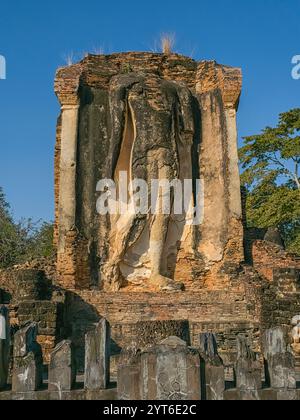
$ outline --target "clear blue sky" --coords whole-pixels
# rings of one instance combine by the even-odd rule
[[[53,219],[53,156],[56,118],[59,111],[58,104],[53,92],[53,81],[56,68],[64,64],[64,57],[72,51],[80,57],[84,52],[103,47],[107,53],[134,50],[151,50],[162,32],[175,32],[177,40],[176,50],[197,59],[215,59],[220,63],[243,67],[244,83],[238,121],[240,137],[258,132],[265,126],[274,124],[279,113],[294,107],[299,107],[300,91],[300,82],[291,78],[291,57],[300,53],[300,0],[187,0],[182,2],[165,0],[138,1],[62,0],[41,1],[3,0],[0,9],[0,55],[5,55],[7,62],[7,80],[0,80],[0,184],[4,189],[11,204],[16,218],[27,217]]]

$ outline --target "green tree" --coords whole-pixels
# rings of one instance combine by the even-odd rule
[[[30,235],[28,235],[28,245],[26,251],[26,260],[29,260],[37,258],[45,257],[49,257],[53,256],[54,252],[53,241],[53,223],[46,222],[42,222],[37,224],[37,226],[32,226]]]
[[[1,187],[0,188],[0,268],[7,267],[13,264],[17,261],[17,256],[25,250],[22,250],[24,244],[21,237],[21,232],[16,224],[14,224],[11,213],[9,204],[6,200],[5,196]]]
[[[0,217],[1,219],[5,218],[9,218],[10,216],[10,207],[6,200],[2,187],[0,187]]]
[[[10,206],[6,199],[2,189],[0,186],[0,268],[5,268],[41,257],[49,257],[54,254],[53,241],[53,223],[35,223],[30,219],[26,220],[24,219],[19,222],[14,222],[11,212]]]
[[[244,145],[240,150],[240,159],[242,170],[242,184],[247,188],[247,213],[248,225],[263,228],[278,226],[289,250],[300,254],[300,138],[300,109],[294,109],[288,112],[280,114],[278,123],[276,127],[266,127],[261,134],[250,136],[244,138]]]

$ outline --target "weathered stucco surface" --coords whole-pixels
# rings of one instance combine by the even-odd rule
[[[89,56],[79,64],[57,70],[55,89],[62,106],[62,115],[58,122],[56,156],[56,191],[56,238],[58,245],[58,269],[61,285],[79,289],[95,287],[106,290],[150,291],[182,289],[218,288],[228,281],[224,272],[227,263],[238,266],[243,259],[243,232],[237,149],[236,114],[241,88],[241,70],[210,62],[198,62],[176,54],[168,56],[146,53],[126,53],[107,56]],[[120,215],[100,216],[96,210],[97,195],[96,186],[99,179],[108,178],[117,181],[120,171],[128,171],[129,181],[136,178],[145,180],[149,187],[152,179],[203,179],[203,193],[204,217],[200,226],[187,225],[188,215],[155,216],[147,215]]]

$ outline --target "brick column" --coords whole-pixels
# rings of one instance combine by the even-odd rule
[[[55,170],[57,175],[55,192],[56,196],[56,220],[55,239],[57,247],[57,261],[58,279],[63,287],[75,288],[76,284],[76,267],[77,263],[76,250],[77,231],[76,228],[76,173],[77,157],[78,125],[80,102],[78,91],[80,84],[80,75],[81,69],[76,66],[71,66],[57,70],[55,82],[55,91],[61,105],[61,114],[59,120],[59,130],[57,130],[57,153],[55,165]]]
[[[64,252],[65,246],[65,238],[67,233],[75,226],[76,208],[76,172],[77,150],[78,119],[79,105],[63,105],[62,110],[61,147],[60,164],[59,203],[59,227],[58,250],[59,253]]]
[[[242,78],[240,69],[222,66],[213,61],[199,63],[196,78],[196,90],[201,110],[201,117],[202,133],[199,168],[201,176],[204,181],[204,222],[201,228],[201,240],[199,250],[208,265],[227,262],[239,264],[244,259],[243,240],[242,210],[238,158],[236,112],[238,106],[242,83]]]

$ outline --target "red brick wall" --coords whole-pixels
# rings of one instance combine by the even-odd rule
[[[277,268],[295,268],[300,269],[300,257],[293,254],[290,254],[282,249],[278,246],[269,242],[258,240],[253,243],[252,248],[252,252],[253,264],[256,270],[262,275],[272,282],[273,278],[273,270]]]

